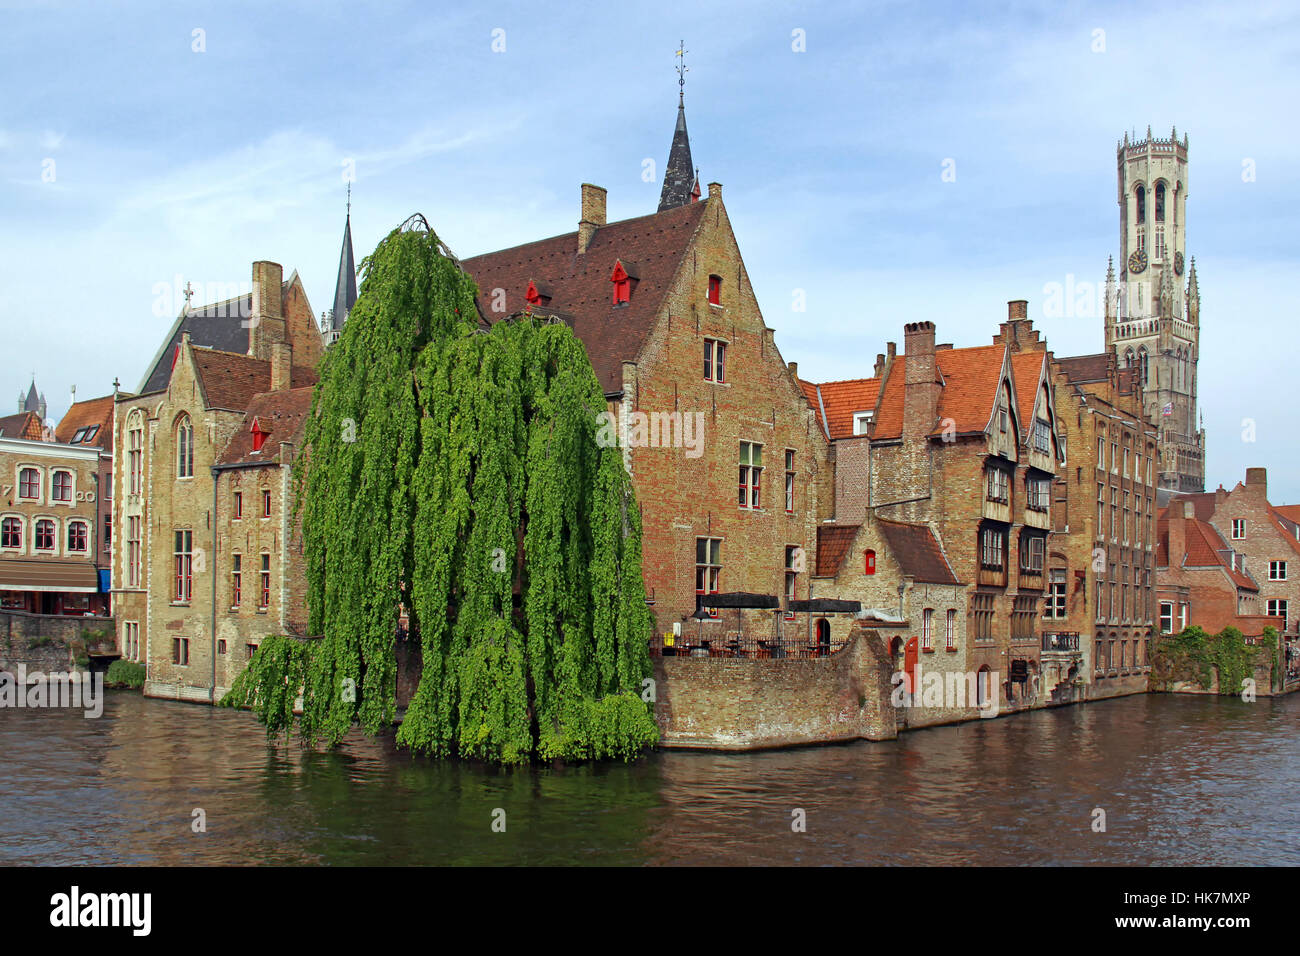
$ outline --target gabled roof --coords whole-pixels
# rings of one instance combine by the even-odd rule
[[[1300,505],[1278,505],[1272,507],[1273,511],[1295,524],[1300,524]]]
[[[109,450],[112,448],[112,439],[114,404],[114,395],[108,395],[99,398],[78,402],[72,405],[59,423],[55,431],[56,441],[63,443],[72,443],[79,432],[95,428],[94,433],[78,443]]]
[[[300,445],[303,428],[310,409],[314,389],[311,385],[284,390],[260,392],[250,398],[244,420],[216,461],[217,467],[257,463],[279,463],[280,442],[287,441]],[[268,434],[261,451],[254,451],[252,430],[255,420],[262,432]]]
[[[876,523],[888,545],[891,554],[899,565],[903,575],[912,577],[916,582],[939,584],[959,584],[942,548],[929,527],[924,525],[898,522],[877,518]]]
[[[840,381],[817,384],[800,380],[799,384],[811,406],[817,413],[819,422],[832,440],[853,436],[854,413],[874,412],[879,394],[880,380],[873,378]]]
[[[1016,401],[1020,415],[1022,438],[1028,435],[1032,425],[1039,389],[1046,371],[1046,351],[1022,351],[1011,354],[1011,361],[1016,390]]]
[[[249,346],[249,318],[252,313],[252,291],[224,301],[202,306],[179,314],[141,381],[139,394],[163,391],[169,382],[176,348],[185,332],[189,332],[194,345],[226,352],[247,353]],[[292,277],[282,282],[282,297],[293,281]]]
[[[1237,587],[1258,592],[1258,586],[1249,576],[1233,568],[1228,554],[1231,550],[1220,534],[1209,522],[1196,518],[1185,519],[1185,541],[1184,554],[1171,556],[1169,552],[1169,514],[1167,510],[1160,515],[1157,526],[1157,544],[1155,562],[1157,568],[1220,568]]]
[[[236,411],[245,411],[256,394],[270,390],[271,363],[231,352],[195,347],[193,351],[194,364],[208,408]],[[289,386],[295,388],[314,385],[317,381],[317,370],[300,366],[292,366]]]
[[[1058,357],[1055,361],[1069,383],[1076,384],[1102,382],[1106,381],[1109,359],[1107,352],[1069,357]]]
[[[984,431],[990,422],[1008,350],[1003,344],[959,349],[943,349],[936,352],[937,379],[941,384],[937,420],[930,434],[939,436],[943,431],[943,419],[952,419],[958,434]],[[902,437],[906,367],[909,357],[905,354],[896,357],[884,383],[874,434],[875,439],[894,439]]]
[[[15,438],[38,441],[42,440],[43,432],[41,421],[37,413],[29,411],[24,411],[9,415],[0,417],[0,437]]]
[[[817,548],[815,577],[832,577],[837,574],[854,538],[858,531],[860,525],[832,525],[825,524],[817,526]]]
[[[529,281],[545,282],[552,296],[548,308],[573,316],[572,328],[583,342],[603,390],[608,394],[622,390],[622,362],[636,360],[660,313],[666,295],[709,203],[695,202],[654,214],[598,227],[585,254],[579,255],[577,232],[570,233],[463,260],[462,265],[478,284],[480,312],[492,322],[522,309]],[[616,261],[635,262],[640,279],[628,303],[614,306],[611,276]],[[495,289],[505,290],[505,312],[493,312]]]
[[[1191,502],[1194,507],[1194,512],[1196,519],[1206,522],[1210,521],[1215,511],[1216,505],[1216,492],[1204,492],[1202,493],[1175,493],[1169,500],[1165,508],[1179,508],[1184,502]]]

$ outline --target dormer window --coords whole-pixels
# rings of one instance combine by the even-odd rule
[[[525,295],[526,302],[533,306],[540,306],[544,307],[548,305],[552,297],[548,288],[542,284],[530,279]]]
[[[250,429],[253,437],[253,452],[260,452],[267,437],[270,433],[269,430],[264,430],[260,424],[260,420],[255,418]]]
[[[853,433],[855,436],[867,434],[874,415],[874,411],[854,412],[853,421]]]
[[[620,260],[616,262],[610,281],[613,283],[613,304],[617,306],[627,304],[630,300],[633,285],[637,279],[637,271],[633,265]]]
[[[708,298],[708,302],[713,305],[721,305],[720,301],[722,278],[717,275],[709,275]]]

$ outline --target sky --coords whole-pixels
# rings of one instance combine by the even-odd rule
[[[418,210],[460,258],[577,229],[581,182],[607,187],[610,221],[654,212],[677,112],[676,50],[686,41],[686,109],[693,157],[704,183],[718,181],[761,307],[783,357],[816,382],[864,376],[907,321],[933,320],[940,343],[987,345],[1006,315],[1006,301],[1023,298],[1057,356],[1103,350],[1100,315],[1044,315],[1049,290],[1101,283],[1119,242],[1115,147],[1125,132],[1189,135],[1187,252],[1195,257],[1203,307],[1199,394],[1207,434],[1207,487],[1234,487],[1248,466],[1267,466],[1273,503],[1300,502],[1300,458],[1294,425],[1300,202],[1300,7],[1293,3],[1009,3],[463,4],[333,2],[0,2],[0,414],[10,413],[34,376],[55,420],[67,410],[73,385],[82,399],[136,387],[181,307],[180,288],[248,288],[253,260],[271,259],[299,272],[316,313],[331,307],[345,212],[345,178],[352,176],[352,229],[358,262],[389,231]]]

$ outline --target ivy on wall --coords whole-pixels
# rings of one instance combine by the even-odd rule
[[[1191,626],[1174,636],[1161,640],[1153,653],[1151,675],[1152,689],[1169,690],[1175,682],[1193,683],[1205,690],[1212,690],[1216,674],[1219,694],[1233,696],[1241,694],[1243,679],[1255,677],[1256,668],[1273,664],[1279,644],[1277,630],[1271,626],[1265,627],[1262,636],[1256,644],[1248,644],[1239,629],[1229,626],[1214,636],[1197,626]]]
[[[506,764],[542,759],[629,758],[658,740],[656,727],[640,688],[651,671],[647,641],[652,624],[644,599],[639,511],[619,450],[596,442],[597,415],[605,410],[604,396],[581,343],[566,326],[525,315],[480,328],[473,284],[433,231],[392,231],[362,264],[366,276],[341,338],[326,353],[295,475],[296,501],[302,520],[310,631],[318,640],[266,639],[223,703],[252,706],[271,733],[292,730],[298,689],[303,701],[296,725],[304,741],[336,744],[357,721],[371,735],[396,720],[395,632],[403,609],[422,651],[422,673],[396,738],[420,753],[473,757]]]

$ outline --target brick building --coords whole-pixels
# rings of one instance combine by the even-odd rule
[[[782,359],[756,300],[717,182],[709,184],[707,198],[701,198],[686,152],[684,112],[680,109],[659,212],[615,223],[606,222],[606,190],[584,183],[578,231],[465,260],[463,265],[478,283],[481,311],[491,322],[525,309],[566,322],[583,342],[617,425],[643,518],[643,561],[647,598],[661,634],[677,625],[713,643],[741,627],[749,634],[770,635],[780,626],[773,611],[703,612],[704,621],[692,617],[708,594],[749,592],[775,598],[786,593],[787,572],[794,575],[793,595],[806,596],[809,574],[786,567],[794,548],[811,555],[816,543],[819,477],[828,447],[793,373]]]
[[[150,390],[133,397],[118,396],[114,419],[114,523],[118,529],[112,578],[119,642],[123,657],[147,664],[146,695],[205,701],[219,697],[249,657],[248,647],[269,633],[285,633],[303,619],[300,579],[291,568],[296,539],[288,527],[287,471],[301,424],[304,394],[315,381],[322,340],[297,275],[285,283],[277,263],[255,262],[250,300],[235,310],[224,302],[183,314],[181,327],[194,315],[210,315],[227,334],[242,328],[245,348],[238,352],[197,346],[184,327],[170,361],[146,375]],[[241,327],[225,319],[232,311],[237,321],[242,308],[249,312]],[[299,364],[299,348],[310,364]]]

